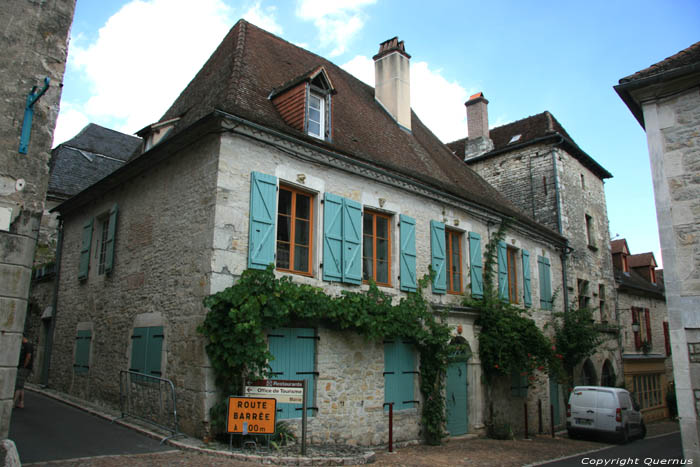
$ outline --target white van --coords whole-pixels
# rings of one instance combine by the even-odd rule
[[[582,434],[597,434],[612,435],[622,442],[626,442],[633,437],[643,438],[646,434],[646,428],[638,404],[634,402],[627,390],[618,388],[595,386],[577,386],[570,395],[567,407],[567,429],[569,436],[573,438]]]

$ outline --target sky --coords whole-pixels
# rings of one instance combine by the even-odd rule
[[[373,57],[382,41],[398,36],[411,56],[411,106],[424,123],[445,143],[467,136],[465,100],[478,91],[489,100],[489,124],[491,128],[549,110],[585,152],[614,175],[604,182],[611,238],[626,238],[632,254],[652,251],[662,265],[646,137],[644,131],[612,88],[620,79],[654,64],[700,40],[700,1],[696,0],[529,0],[456,1],[378,0],[288,0],[284,1],[180,0],[77,0],[54,146],[71,138],[90,122],[130,134],[160,119],[240,17],[286,40],[331,60],[368,84],[374,85]]]

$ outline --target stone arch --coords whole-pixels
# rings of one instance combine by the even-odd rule
[[[590,359],[585,359],[587,360],[583,363],[581,375],[582,379],[582,384],[586,386],[593,386],[597,385],[598,381],[597,375],[594,364]]]
[[[450,361],[468,361],[472,357],[473,353],[470,346],[468,342],[464,337],[460,336],[455,336],[450,342]]]
[[[601,386],[616,387],[616,376],[614,368],[610,360],[606,359],[603,364],[601,375],[601,379],[600,384]]]

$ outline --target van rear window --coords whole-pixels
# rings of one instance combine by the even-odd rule
[[[596,391],[574,391],[573,396],[572,405],[575,406],[581,407],[596,408]]]
[[[614,395],[610,392],[600,391],[598,394],[598,408],[615,409],[617,406]]]

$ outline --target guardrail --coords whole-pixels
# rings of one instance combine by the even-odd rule
[[[135,418],[149,423],[172,433],[171,435],[161,439],[161,445],[167,440],[180,435],[178,427],[176,394],[174,386],[171,380],[128,370],[120,370],[120,406],[121,416],[114,420],[115,421],[129,417]]]

